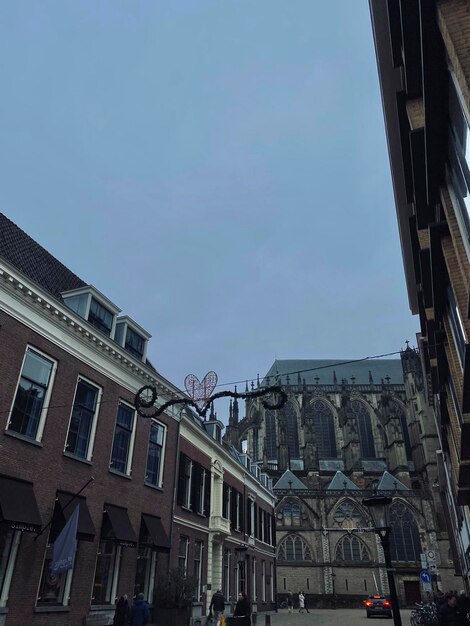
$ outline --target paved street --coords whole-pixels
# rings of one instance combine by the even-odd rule
[[[388,625],[392,625],[393,621],[386,618],[375,618],[371,620],[367,618],[364,610],[354,609],[340,609],[336,610],[328,609],[313,609],[309,614],[296,612],[289,614],[287,610],[279,610],[279,613],[271,615],[271,626],[332,626],[336,625],[343,626],[360,626],[373,625],[381,623]],[[402,610],[401,614],[403,626],[409,626],[410,622],[409,618],[410,614],[410,610]],[[265,622],[263,617],[257,621],[257,626],[264,626]]]

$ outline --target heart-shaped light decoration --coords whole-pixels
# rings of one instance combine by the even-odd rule
[[[201,411],[204,408],[206,404],[217,384],[218,378],[217,374],[213,371],[209,371],[205,376],[202,381],[199,381],[198,377],[193,374],[187,375],[184,381],[184,385],[187,392],[191,399],[192,399]]]

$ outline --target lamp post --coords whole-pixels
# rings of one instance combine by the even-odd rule
[[[362,500],[363,504],[367,507],[374,523],[374,531],[380,538],[384,553],[385,561],[390,592],[390,598],[393,614],[394,626],[402,626],[394,575],[391,559],[390,548],[390,536],[391,528],[389,524],[388,513],[389,505],[393,502],[391,498],[383,496],[376,496]]]

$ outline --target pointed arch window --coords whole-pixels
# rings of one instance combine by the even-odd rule
[[[319,459],[335,458],[337,454],[335,430],[333,413],[330,406],[322,400],[315,400],[307,409],[307,413],[306,417],[313,417],[313,421],[315,436]]]
[[[392,561],[410,562],[419,561],[422,550],[418,527],[414,516],[411,510],[402,502],[394,502],[390,509],[390,525],[392,529],[390,535],[390,551]]]
[[[297,535],[289,535],[284,539],[283,539],[278,548],[278,553],[277,555],[278,561],[312,561],[311,551],[306,541]]]
[[[299,503],[295,502],[286,502],[282,509],[282,520],[284,526],[300,526],[301,514],[300,516],[301,511]]]
[[[289,455],[291,459],[297,459],[300,457],[297,412],[293,404],[290,400],[285,406],[283,410],[286,423],[286,430],[287,442],[289,450]]]
[[[370,561],[370,554],[365,544],[356,537],[351,535],[347,535],[338,542],[335,553],[335,559],[338,561]]]
[[[360,445],[362,459],[372,459],[376,457],[371,418],[370,413],[364,403],[360,401],[354,400],[351,403],[351,407],[356,417],[357,421]]]
[[[266,443],[266,453],[269,461],[277,461],[277,437],[276,416],[275,411],[271,410],[266,410],[265,415]]]
[[[391,414],[399,418],[402,430],[406,454],[408,461],[412,459],[410,434],[409,433],[406,415],[402,407],[396,402],[391,402]]]
[[[360,510],[355,503],[350,500],[344,500],[337,508],[333,515],[334,523],[343,528],[356,528],[364,526],[365,524],[364,518]]]

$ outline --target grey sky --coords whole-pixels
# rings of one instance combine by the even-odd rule
[[[220,383],[265,374],[275,358],[350,358],[397,350],[414,337],[418,324],[408,309],[392,192],[367,1],[336,0],[326,3],[309,0],[177,0],[23,1],[2,3],[0,10],[0,209],[85,281],[93,284],[153,335],[149,356],[160,371],[180,387],[189,371],[202,377],[209,368],[218,371]]]

